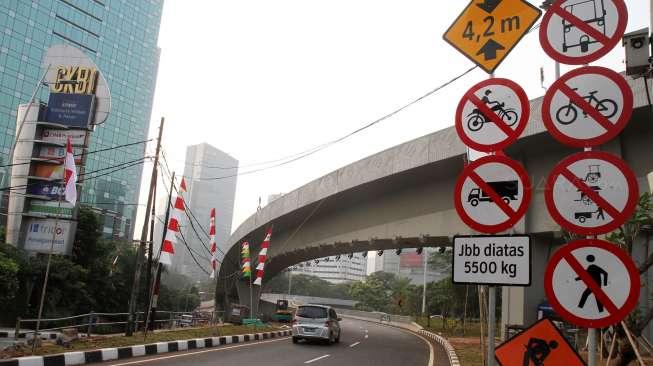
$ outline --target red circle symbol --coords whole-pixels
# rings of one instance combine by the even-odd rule
[[[547,129],[555,139],[563,143],[576,147],[587,147],[601,145],[616,137],[625,127],[631,118],[633,110],[633,93],[627,82],[621,75],[607,68],[593,66],[580,68],[567,73],[558,80],[547,90],[542,103],[542,119]]]
[[[574,154],[561,162],[554,168],[547,181],[545,189],[545,199],[548,210],[553,219],[562,227],[571,232],[583,235],[598,235],[607,233],[616,229],[624,223],[633,213],[636,207],[639,195],[637,181],[635,175],[621,159],[608,153],[595,151]]]
[[[636,307],[640,292],[640,283],[639,272],[627,252],[608,242],[594,239],[586,239],[572,242],[562,247],[555,252],[547,265],[544,277],[544,285],[547,298],[555,311],[564,319],[579,326],[589,328],[603,328],[621,321]]]
[[[462,221],[474,230],[484,233],[493,234],[505,231],[512,227],[526,214],[531,198],[531,184],[526,170],[517,162],[505,156],[487,156],[470,163],[458,178],[454,193],[454,201],[456,210]]]
[[[540,28],[539,35],[541,46],[548,55],[555,60],[565,64],[577,65],[588,64],[601,58],[613,49],[621,40],[626,29],[628,18],[627,8],[623,0],[580,1],[576,0],[558,0],[548,9],[543,18]]]
[[[530,116],[530,105],[525,91],[517,84],[511,80],[499,78],[492,78],[479,83],[470,88],[460,101],[456,113],[456,130],[461,140],[468,146],[477,151],[486,152],[500,151],[516,141],[523,132]]]

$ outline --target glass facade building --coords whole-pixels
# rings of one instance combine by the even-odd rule
[[[163,4],[162,0],[1,0],[0,5],[0,165],[6,165],[15,134],[17,108],[19,104],[28,103],[44,71],[41,64],[45,52],[51,45],[64,43],[79,48],[94,61],[108,82],[112,97],[112,109],[109,118],[92,133],[90,151],[147,140],[160,51],[157,44]],[[146,155],[144,144],[88,155],[86,172],[99,171],[86,177],[80,200],[104,213],[104,231],[107,236],[131,239],[136,211],[142,170],[142,165],[128,166],[127,162],[136,161]],[[36,99],[46,102],[49,94],[47,87],[40,87]],[[1,167],[0,174],[4,186],[8,184],[8,168]],[[108,173],[98,179],[93,176]]]

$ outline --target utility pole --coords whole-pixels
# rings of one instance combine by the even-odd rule
[[[427,274],[428,250],[425,249],[422,255],[423,255],[423,286],[422,307],[422,313],[423,317],[424,315],[428,316],[428,314],[426,314],[426,301],[427,279]]]
[[[153,199],[158,172],[157,168],[159,159],[164,123],[164,119],[162,116],[160,123],[159,131],[156,150],[152,172],[150,187],[144,220],[143,228],[141,234],[141,239],[139,243],[139,247],[137,253],[137,261],[135,269],[134,278],[130,297],[129,308],[129,312],[126,332],[126,336],[132,336],[135,329],[134,324],[138,294],[140,287],[140,283],[145,251],[148,235],[148,220],[153,203]]]

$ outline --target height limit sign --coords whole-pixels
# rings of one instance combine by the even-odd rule
[[[541,15],[541,11],[525,0],[472,0],[446,32],[442,38],[487,72],[492,73],[521,39],[529,30]]]

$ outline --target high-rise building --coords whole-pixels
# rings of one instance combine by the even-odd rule
[[[396,274],[398,276],[410,279],[412,284],[422,284],[424,279],[424,255],[428,255],[432,251],[425,247],[423,253],[420,255],[416,253],[414,249],[404,250],[399,255],[393,250],[384,251],[382,255],[378,257],[377,252],[370,252],[370,256],[374,254],[374,272],[379,271]],[[426,277],[427,282],[437,282],[447,277],[449,268],[435,269],[427,268]]]
[[[295,274],[303,274],[312,275],[335,284],[351,282],[364,280],[366,276],[367,262],[367,258],[362,257],[359,253],[350,258],[346,255],[322,258],[312,261],[305,262],[295,266],[290,270]]]
[[[107,80],[112,96],[111,114],[105,123],[97,127],[91,136],[90,151],[147,140],[160,51],[157,45],[163,0],[141,0],[137,1],[107,0],[2,0],[0,7],[0,165],[6,165],[15,135],[17,108],[19,104],[28,103],[35,90],[37,100],[48,101],[48,87],[39,87],[39,81],[43,75],[42,61],[45,51],[54,44],[68,44],[81,50],[93,60]],[[88,155],[86,166],[88,172],[99,171],[107,174],[99,178],[85,180],[80,201],[93,207],[103,215],[105,236],[131,239],[139,194],[142,168],[137,161],[145,155],[145,144]],[[0,168],[0,177],[4,186],[9,183],[7,168]],[[130,167],[128,162],[137,162]]]
[[[208,232],[211,209],[216,208],[216,241],[218,248],[218,260],[221,261],[226,251],[226,243],[231,233],[238,169],[238,160],[208,144],[202,144],[187,147],[184,172],[187,188],[186,203],[197,221],[192,228],[187,217],[180,221],[182,233],[191,250],[188,250],[181,241],[177,245],[172,267],[174,271],[191,277],[195,279],[204,279],[206,275],[199,266],[208,271],[210,267],[210,255],[208,251],[208,238],[206,234]]]

